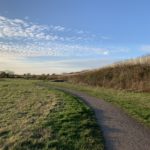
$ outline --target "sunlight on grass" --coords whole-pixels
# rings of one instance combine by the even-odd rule
[[[59,91],[51,89],[42,82],[29,80],[4,80],[0,82],[0,144],[0,148],[5,150],[9,149],[20,150],[32,149],[47,150],[45,149],[77,150],[81,149],[86,150],[102,150],[104,146],[100,131],[95,119],[94,115],[90,108],[86,106],[77,98]]]
[[[79,84],[63,83],[55,83],[50,82],[50,85],[62,87],[68,88],[84,92],[92,96],[99,97],[97,98],[103,99],[116,105],[120,107],[131,116],[134,118],[136,118],[139,122],[143,123],[148,126],[150,126],[150,94],[148,93],[141,93],[129,92],[121,90],[116,90],[104,88],[84,85]]]

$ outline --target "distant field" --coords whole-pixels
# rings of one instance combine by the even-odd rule
[[[48,83],[54,86],[63,87],[76,90],[79,91],[84,92],[92,96],[99,97],[97,98],[103,99],[111,103],[120,107],[121,108],[132,117],[136,119],[140,122],[150,127],[150,93],[143,93],[129,92],[121,90],[117,90],[105,88],[90,86],[80,84],[62,83],[57,83],[52,82]]]
[[[96,123],[94,115],[90,108],[86,106],[77,98],[59,91],[54,90],[41,81],[23,80],[13,80],[5,79],[0,81],[0,149],[5,150],[11,149],[16,150],[33,150],[31,149],[47,150],[100,150],[104,149],[103,142],[99,128]]]

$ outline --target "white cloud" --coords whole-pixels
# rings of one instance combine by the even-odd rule
[[[75,55],[77,56],[95,54],[106,54],[105,50],[100,48],[95,48],[83,46],[75,44],[71,44],[71,45],[59,43],[60,41],[62,42],[66,42],[79,40],[83,40],[85,39],[81,36],[71,35],[73,36],[62,36],[54,34],[52,31],[62,32],[66,30],[65,27],[59,26],[51,26],[49,27],[45,25],[40,25],[29,22],[20,19],[14,18],[16,19],[11,19],[1,16],[0,17],[0,37],[3,41],[0,41],[0,56],[8,55],[17,56],[31,57],[42,56],[66,56]],[[68,32],[72,32],[74,31],[70,31]],[[83,34],[83,31],[79,31],[82,32]]]
[[[77,31],[78,34],[82,34],[86,33],[82,30]]]
[[[60,26],[51,26],[52,30],[59,31],[64,31],[66,29],[64,27]]]
[[[46,56],[73,56],[75,57],[80,56],[84,57],[85,56],[102,55],[107,55],[109,54],[109,50],[108,49],[92,47],[83,46],[79,45],[75,45],[59,44],[44,43],[38,44],[40,43],[36,43],[30,44],[32,43],[25,45],[27,44],[16,44],[9,42],[11,43],[0,42],[0,56],[9,56],[7,55],[22,57],[29,57]]]
[[[45,25],[41,25],[35,24],[31,22],[29,22],[19,19],[11,19],[1,16],[0,17],[0,37],[3,38],[26,38],[36,40],[49,40],[53,41],[56,40],[60,40],[63,38],[56,36],[58,35],[53,35],[52,31],[64,31],[65,28],[60,26],[53,26],[49,27]]]
[[[92,46],[88,40],[95,39],[97,36],[86,31],[73,29],[68,29],[64,27],[60,26],[53,26],[41,25],[30,22],[27,20],[23,20],[15,18],[16,19],[11,19],[1,16],[0,17],[0,70],[12,70],[18,73],[30,72],[33,73],[51,73],[55,72],[57,73],[74,71],[91,68],[97,66],[97,67],[101,64],[107,64],[107,61],[102,60],[98,60],[97,58],[103,56],[103,57],[112,53],[124,52],[124,49],[107,48]],[[44,57],[47,56],[53,56],[54,60],[53,62],[51,61],[36,62],[28,61],[27,58],[31,60],[35,57]],[[56,55],[58,57],[74,58],[75,60],[56,61],[55,59]],[[86,41],[87,44],[82,44]],[[85,60],[78,59],[80,58]]]
[[[82,30],[70,29],[68,27],[68,29],[64,27],[59,25],[55,26],[51,25],[49,26],[45,25],[41,25],[31,22],[30,23],[28,19],[21,20],[21,19],[14,18],[16,19],[10,19],[3,16],[0,16],[0,38],[19,39],[23,38],[26,39],[33,40],[33,41],[37,40],[56,41],[72,41],[89,40],[93,38],[93,36],[86,32]],[[63,32],[63,35],[59,35],[62,34]]]
[[[104,51],[103,53],[104,55],[108,55],[109,53],[109,51]]]

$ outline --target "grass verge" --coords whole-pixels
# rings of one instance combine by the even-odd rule
[[[101,133],[95,119],[94,114],[90,108],[84,104],[77,98],[63,92],[51,89],[47,86],[42,86],[46,84],[38,81],[26,80],[4,80],[0,82],[0,145],[0,149],[5,150],[11,149],[16,150],[25,150],[29,149],[40,150],[49,150],[47,149],[56,150],[104,150],[103,139]]]
[[[132,117],[136,119],[145,125],[150,127],[150,93],[144,93],[126,92],[128,91],[110,89],[97,87],[80,85],[80,84],[62,83],[58,83],[50,82],[50,85],[62,87],[68,88],[80,91],[88,94],[95,97],[103,99],[122,108],[122,109]]]

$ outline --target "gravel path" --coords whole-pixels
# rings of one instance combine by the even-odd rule
[[[59,88],[59,89],[72,94],[79,97],[94,110],[97,119],[103,133],[103,134],[105,141],[106,150],[150,150],[150,129],[145,127],[138,123],[123,112],[122,110],[103,100],[92,97],[87,95],[83,93],[68,89],[63,88]]]

